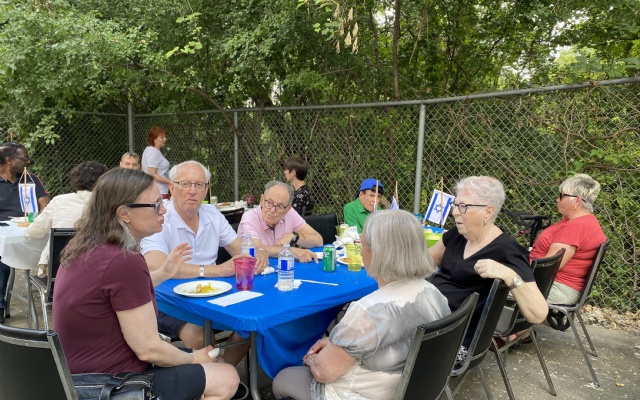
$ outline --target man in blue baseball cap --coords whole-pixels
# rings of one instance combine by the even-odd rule
[[[380,210],[380,205],[381,197],[384,192],[383,186],[376,178],[366,178],[361,184],[355,200],[346,204],[343,209],[344,222],[350,226],[357,226],[358,233],[361,233],[366,219],[370,213],[374,211],[374,207]]]

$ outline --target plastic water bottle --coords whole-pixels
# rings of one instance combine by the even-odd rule
[[[294,286],[294,259],[293,254],[290,249],[290,244],[284,244],[283,248],[279,254],[278,259],[278,289],[281,291],[289,291],[293,290]]]
[[[241,254],[247,254],[253,257],[255,257],[255,244],[251,236],[251,234],[245,234],[241,244]]]

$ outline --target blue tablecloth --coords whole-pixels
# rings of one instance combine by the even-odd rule
[[[301,365],[302,357],[315,341],[322,337],[329,324],[335,317],[345,303],[361,298],[377,289],[377,283],[367,275],[364,269],[359,272],[349,272],[345,265],[337,264],[336,273],[323,272],[321,261],[317,263],[295,263],[295,278],[337,283],[337,287],[303,282],[299,288],[288,292],[281,292],[275,286],[277,279],[276,273],[264,276],[260,275],[255,277],[253,291],[265,294],[259,297],[225,307],[214,305],[207,302],[216,297],[198,298],[187,297],[173,293],[173,287],[190,280],[169,280],[156,287],[156,297],[160,310],[175,317],[200,325],[204,324],[205,318],[213,321],[213,328],[235,331],[245,337],[252,331],[257,332],[257,349],[258,359],[264,371],[272,378],[283,368],[294,365]],[[234,277],[214,279],[232,283],[233,289],[222,296],[236,292]],[[275,265],[277,260],[270,258],[270,264]]]

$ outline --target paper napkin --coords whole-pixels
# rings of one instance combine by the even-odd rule
[[[257,297],[264,295],[258,292],[248,291],[240,291],[235,293],[208,301],[208,303],[224,307]]]

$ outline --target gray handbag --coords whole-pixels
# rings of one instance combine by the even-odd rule
[[[79,400],[86,400],[162,400],[161,397],[153,393],[152,388],[154,376],[152,375],[137,373],[119,373],[115,375],[95,373],[90,374],[73,374],[72,378]]]

